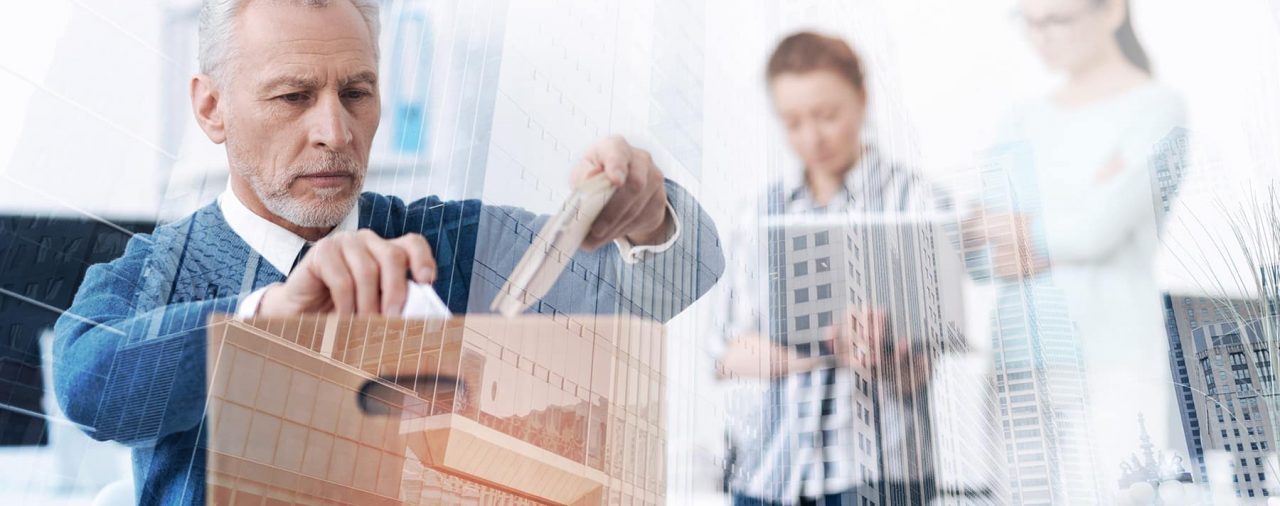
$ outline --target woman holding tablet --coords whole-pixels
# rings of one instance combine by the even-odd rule
[[[752,395],[731,402],[728,418],[732,459],[728,485],[737,505],[880,503],[882,490],[890,497],[925,497],[924,486],[913,486],[905,476],[879,476],[879,451],[906,453],[907,437],[886,436],[879,447],[869,436],[876,421],[872,410],[897,400],[873,404],[872,379],[855,373],[854,362],[867,360],[851,349],[855,341],[864,345],[877,339],[867,319],[850,327],[860,329],[856,337],[836,332],[842,317],[832,312],[801,314],[809,301],[833,297],[830,285],[799,289],[780,280],[790,276],[822,276],[823,266],[776,265],[765,250],[780,247],[789,252],[826,246],[823,238],[792,238],[784,244],[765,244],[753,217],[804,214],[845,213],[895,213],[913,211],[919,204],[917,179],[912,173],[890,163],[862,139],[868,96],[860,57],[841,39],[805,32],[782,39],[767,64],[766,81],[775,111],[785,128],[787,143],[804,164],[802,182],[790,186],[778,181],[770,185],[760,205],[739,215],[746,221],[737,230],[739,259],[726,273],[731,291],[726,334],[718,362],[720,378],[763,387]],[[787,315],[778,316],[777,306],[788,306]],[[916,433],[914,426],[905,426],[900,433]]]

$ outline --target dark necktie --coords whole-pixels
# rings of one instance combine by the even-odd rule
[[[311,242],[304,242],[304,244],[298,253],[290,269],[290,272],[285,275],[293,273],[292,272],[298,265],[302,260],[305,255],[313,245]]]

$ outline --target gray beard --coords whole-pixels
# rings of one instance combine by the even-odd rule
[[[357,202],[359,195],[357,191],[348,196],[339,195],[341,190],[321,190],[316,193],[321,202],[317,204],[308,204],[294,199],[287,193],[287,189],[280,191],[271,191],[262,179],[255,174],[247,174],[250,186],[259,199],[270,212],[300,227],[313,228],[321,228],[334,227],[340,224]]]
[[[252,168],[240,163],[234,163],[232,169],[244,177],[248,181],[250,188],[267,209],[275,215],[298,226],[308,228],[326,228],[338,226],[357,203],[363,179],[363,171],[358,170],[357,163],[350,159],[334,155],[320,161],[307,163],[299,167],[291,167],[288,173],[290,177],[278,186],[264,179]],[[312,204],[294,199],[289,193],[289,185],[294,177],[299,175],[320,172],[335,168],[342,169],[354,175],[354,191],[349,195],[343,195],[340,189],[319,189],[314,193],[320,203]]]

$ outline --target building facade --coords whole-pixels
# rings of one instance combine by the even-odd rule
[[[1275,351],[1274,320],[1264,315],[1262,304],[1248,300],[1166,295],[1165,305],[1171,348],[1174,382],[1179,395],[1182,421],[1193,462],[1188,465],[1196,482],[1211,485],[1228,484],[1236,497],[1262,499],[1279,494],[1275,455],[1275,414],[1276,390],[1273,360]]]
[[[940,253],[935,224],[868,226],[852,222],[772,228],[769,240],[771,272],[778,273],[771,281],[771,335],[799,357],[817,357],[832,353],[829,334],[851,308],[873,308],[885,317],[885,337],[881,343],[869,342],[866,318],[852,321],[857,330],[852,352],[856,360],[831,378],[836,383],[847,383],[852,394],[849,416],[825,420],[816,440],[824,450],[848,440],[857,446],[851,459],[836,451],[824,455],[825,473],[850,473],[860,481],[858,504],[928,504],[951,497],[979,495],[998,504],[1007,498],[999,454],[999,433],[995,428],[995,391],[987,370],[972,375],[944,365],[948,359],[968,352],[963,329],[963,310],[957,285],[962,269],[960,258],[949,251]]]

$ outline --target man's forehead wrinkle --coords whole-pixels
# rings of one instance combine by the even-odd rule
[[[362,49],[352,49],[334,52],[307,48],[277,48],[259,58],[255,58],[257,64],[272,67],[297,66],[309,68],[317,65],[316,57],[323,58],[322,63],[339,63],[355,67],[374,68],[375,62],[370,53]]]
[[[360,43],[366,43],[367,41],[361,37],[320,38],[300,37],[294,37],[278,41],[281,43],[314,43],[323,44],[345,42],[354,41]]]
[[[328,83],[328,77],[307,72],[296,74],[286,74],[267,77],[263,82],[262,89],[272,89],[286,85],[308,88],[324,88]],[[377,74],[372,70],[361,70],[342,76],[337,83],[342,86],[358,83],[377,84]]]
[[[309,73],[300,73],[298,74],[280,74],[268,77],[263,81],[262,88],[267,89],[272,89],[287,85],[297,86],[307,88],[318,88],[322,87],[327,83],[324,77]]]
[[[360,38],[349,37],[334,39],[296,38],[281,39],[272,41],[264,41],[268,47],[267,50],[276,53],[289,53],[314,55],[367,54],[371,59],[374,52],[367,42]]]
[[[377,84],[377,73],[371,70],[365,70],[344,76],[339,83],[342,85],[346,85],[358,83],[362,83]]]
[[[334,56],[351,55],[355,57],[366,57],[371,60],[373,53],[368,48],[358,47],[339,48],[337,50],[321,47],[323,45],[298,43],[297,41],[279,41],[266,44],[265,55],[289,55],[296,54],[301,55]]]

